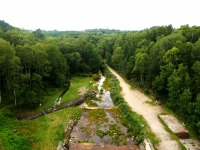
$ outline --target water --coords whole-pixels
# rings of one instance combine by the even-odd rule
[[[127,137],[127,128],[120,123],[119,120],[118,116],[115,111],[111,110],[116,108],[112,107],[114,106],[113,102],[110,96],[110,91],[106,91],[103,87],[104,82],[106,79],[106,77],[101,75],[101,77],[98,83],[98,93],[96,96],[97,100],[91,100],[92,102],[97,104],[99,106],[97,107],[90,107],[86,102],[80,105],[81,108],[85,108],[81,117],[77,124],[74,127],[71,133],[71,137],[69,145],[69,149],[74,150],[72,149],[77,149],[76,144],[79,143],[92,143],[95,145],[103,146],[108,145],[112,146],[115,145],[124,145],[124,140],[127,145],[133,145],[134,143],[132,139],[133,138]],[[100,137],[98,133],[101,132],[99,131],[104,132],[101,134],[106,134],[102,137]],[[100,110],[106,113],[100,113],[98,114],[99,110]],[[111,108],[107,110],[106,108],[109,108],[110,106]],[[101,101],[99,101],[100,98]],[[95,108],[93,109],[90,108]],[[98,110],[95,109],[100,109]],[[112,128],[115,127],[114,129]]]
[[[98,94],[95,96],[98,98],[103,97],[101,98],[102,100],[101,102],[94,100],[91,101],[95,103],[97,104],[97,105],[104,108],[113,107],[114,105],[112,100],[110,96],[110,92],[105,90],[104,88],[103,90],[103,84],[106,78],[106,77],[101,75],[101,77],[98,84]]]
[[[101,77],[98,83],[98,95],[97,93],[96,98],[99,98],[101,95],[101,90],[105,91],[103,89],[103,84],[106,78],[107,77],[105,77],[101,75]]]

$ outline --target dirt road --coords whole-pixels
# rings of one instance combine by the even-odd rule
[[[164,127],[160,122],[157,116],[165,111],[158,105],[154,106],[147,103],[145,102],[150,101],[151,101],[151,99],[144,95],[144,94],[137,90],[136,89],[132,90],[130,85],[127,84],[114,70],[109,67],[108,67],[111,72],[116,76],[120,83],[120,85],[122,88],[122,93],[121,93],[125,100],[127,102],[134,112],[136,112],[141,115],[142,115],[149,125],[152,130],[157,136],[160,140],[161,140],[156,147],[159,150],[179,150],[180,148],[177,141],[171,139],[168,133],[164,128]]]

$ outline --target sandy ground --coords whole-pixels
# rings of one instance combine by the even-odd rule
[[[79,95],[82,96],[86,94],[88,90],[87,87],[80,87],[79,90]]]
[[[157,116],[161,114],[165,111],[158,105],[153,106],[145,102],[147,101],[151,101],[151,99],[136,89],[132,90],[130,85],[127,84],[114,70],[109,67],[108,67],[111,72],[116,76],[120,83],[120,85],[122,88],[122,94],[125,100],[129,105],[132,109],[134,111],[141,115],[142,115],[149,125],[152,130],[157,136],[157,137],[162,141],[158,143],[157,148],[159,150],[179,150],[180,148],[177,141],[171,139],[168,133],[164,128],[164,127],[160,122]]]

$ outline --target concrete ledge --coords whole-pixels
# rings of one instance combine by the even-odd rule
[[[200,150],[200,142],[198,140],[188,139],[183,139],[185,140],[180,140],[183,145],[184,145],[187,150]]]
[[[162,115],[158,116],[160,117],[172,132],[180,138],[182,139],[189,138],[188,130],[186,129],[184,125],[179,122],[174,116],[170,115]]]

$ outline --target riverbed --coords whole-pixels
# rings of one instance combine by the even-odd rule
[[[103,147],[110,145],[113,146],[134,145],[134,141],[132,137],[128,137],[127,132],[127,128],[121,124],[119,114],[118,114],[115,106],[114,105],[109,92],[108,89],[104,89],[104,83],[106,79],[106,77],[101,75],[99,82],[98,80],[97,89],[98,90],[97,95],[89,99],[84,103],[79,106],[83,108],[83,113],[80,119],[77,124],[73,128],[69,145],[69,149],[77,149],[77,145],[86,145],[90,144],[98,146]]]

